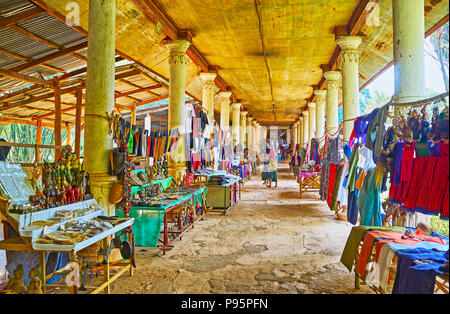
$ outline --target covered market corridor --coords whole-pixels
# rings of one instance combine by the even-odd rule
[[[182,293],[191,294],[216,293],[220,294],[239,293],[292,293],[296,294],[347,293],[374,293],[366,287],[354,288],[354,277],[339,261],[346,239],[351,227],[347,222],[336,220],[332,211],[317,196],[317,192],[306,193],[305,199],[299,199],[298,187],[286,163],[279,168],[279,187],[270,189],[266,187],[262,191],[259,177],[247,182],[243,188],[242,201],[236,205],[225,215],[212,214],[185,235],[180,243],[163,257],[157,248],[137,248],[137,254],[140,265],[131,281],[127,276],[120,279],[112,286],[112,293]]]
[[[448,48],[449,0],[0,0],[0,294],[230,294],[234,293],[253,294],[448,294],[449,128]],[[385,94],[372,86],[381,82],[390,91]]]

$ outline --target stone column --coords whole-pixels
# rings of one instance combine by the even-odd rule
[[[326,116],[326,133],[329,135],[333,135],[337,132],[339,127],[338,122],[338,104],[339,80],[341,76],[340,72],[336,71],[328,71],[324,73],[324,75],[327,82],[326,89],[327,87],[326,95],[327,93]]]
[[[344,142],[347,142],[350,138],[353,128],[354,119],[359,116],[359,76],[358,63],[359,55],[358,48],[362,41],[361,37],[355,36],[340,36],[336,40],[341,49],[342,67],[343,104],[343,136]]]
[[[304,144],[309,144],[309,112],[305,110],[305,111],[302,112],[303,116],[303,140]]]
[[[287,129],[286,134],[286,141],[287,145],[290,145],[291,143],[291,129],[289,129],[291,128]]]
[[[316,104],[311,102],[311,103],[308,104],[309,118],[309,138],[308,142],[310,143],[312,138],[315,138],[316,130]]]
[[[298,123],[300,122],[296,122],[296,124],[295,122],[292,128],[293,130],[292,134],[293,132],[293,140],[294,146],[298,144],[299,144],[298,141]]]
[[[107,215],[115,215],[115,205],[109,203],[109,196],[112,184],[117,178],[108,174],[110,166],[110,152],[113,147],[112,133],[109,133],[109,124],[107,116],[114,111],[115,56],[115,47],[116,1],[89,0],[89,18],[88,55],[85,112],[84,153],[84,168],[90,175],[90,187],[92,195],[104,209]]]
[[[299,119],[299,121],[297,125],[297,131],[298,143],[300,146],[300,148],[303,147],[304,143],[305,143],[304,138],[304,120],[303,116],[300,116]]]
[[[230,99],[232,92],[226,91],[221,91],[223,92],[219,92],[220,106],[220,127],[224,133],[229,129],[230,105],[231,101]]]
[[[233,147],[234,147],[240,143],[240,111],[241,103],[233,103],[232,108],[232,125]]]
[[[179,132],[184,135],[185,131],[185,120],[186,116],[185,105],[185,77],[187,57],[186,51],[191,43],[187,40],[175,39],[165,45],[170,50],[169,55],[169,65],[170,69],[169,78],[169,95],[168,118],[168,129],[170,130],[178,128]],[[177,150],[170,153],[169,160],[169,175],[174,177],[175,180],[179,180],[186,172],[186,160],[183,137],[179,139],[182,141],[178,143]]]
[[[246,137],[246,130],[247,132],[246,123],[246,117],[248,112],[246,111],[241,111],[240,114],[240,142],[242,146],[242,148],[243,150],[246,146],[247,148]]]
[[[315,90],[314,93],[316,97],[316,129],[317,137],[321,139],[324,136],[325,132],[325,119],[326,97],[326,91],[324,90]]]
[[[424,0],[392,0],[393,16],[393,41],[394,45],[393,49],[394,55],[394,101],[398,103],[416,101],[425,98],[425,74],[424,29]],[[395,115],[398,115],[398,107],[395,107]]]
[[[252,123],[253,129],[253,146],[253,150],[255,153],[255,154],[257,153],[258,143],[258,138],[257,140],[258,132],[258,124],[255,118]]]
[[[215,73],[209,73],[203,72],[199,74],[202,82],[202,105],[207,111],[208,116],[210,120],[210,121],[214,122],[214,95],[216,86],[215,85],[214,80],[217,74]],[[211,133],[213,129],[211,127]]]
[[[247,117],[247,140],[248,156],[249,160],[253,155],[253,126],[252,121],[253,123],[253,117]]]

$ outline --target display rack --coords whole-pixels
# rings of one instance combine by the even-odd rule
[[[66,284],[56,283],[48,284],[47,281],[55,276],[67,274],[69,270],[75,269],[74,262],[81,270],[80,259],[77,255],[87,248],[92,247],[96,244],[100,244],[101,251],[93,253],[104,256],[104,263],[97,265],[97,271],[102,271],[103,279],[99,286],[84,286],[90,293],[95,294],[102,291],[110,293],[110,284],[127,271],[132,275],[132,268],[136,266],[134,254],[129,258],[111,264],[109,253],[111,249],[111,237],[116,237],[119,232],[124,233],[134,253],[134,236],[130,229],[135,219],[131,218],[118,219],[111,217],[106,217],[104,209],[93,199],[37,211],[21,213],[14,213],[10,212],[13,205],[22,203],[33,193],[32,189],[25,188],[16,193],[13,186],[7,181],[16,178],[15,186],[25,187],[28,185],[25,174],[19,165],[8,165],[7,170],[3,169],[0,179],[3,188],[2,193],[3,197],[0,201],[0,218],[11,226],[16,231],[17,236],[9,237],[0,242],[0,250],[11,251],[34,252],[40,256],[39,260],[41,287],[43,293],[48,292],[49,288],[64,287],[69,288],[70,293],[78,293],[79,284],[75,281],[71,287]],[[45,243],[40,239],[61,229],[68,223],[87,222],[94,219],[115,220],[109,227],[102,227],[98,233],[83,237],[81,241],[74,240],[68,243],[49,241]],[[71,261],[66,265],[50,274],[46,274],[46,255],[51,252],[60,253],[68,253]],[[68,214],[67,218],[56,220],[56,213],[63,211]],[[54,224],[48,225],[33,224],[38,221],[50,221]],[[111,277],[111,267],[118,268],[116,273]]]

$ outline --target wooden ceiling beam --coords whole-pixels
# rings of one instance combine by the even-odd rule
[[[39,96],[33,96],[29,99],[13,103],[4,103],[2,107],[0,107],[0,111],[2,109],[4,110],[9,109],[28,104],[35,102],[44,100],[48,98],[54,97],[54,93],[53,92],[49,92]],[[63,89],[61,89],[61,95],[74,92],[78,89],[83,88],[85,88],[85,84],[83,83],[81,84]]]
[[[154,85],[137,89],[125,92],[116,92],[116,96],[114,97],[118,98],[131,95],[136,93],[140,93],[163,87],[163,85],[161,84],[158,84]]]
[[[8,57],[24,61],[28,61],[29,62],[33,61],[33,59],[25,57],[10,51],[0,48],[0,54],[2,54],[8,56]],[[56,67],[44,63],[40,65],[43,66],[41,67],[47,68],[53,71],[58,72],[64,71]]]
[[[123,79],[118,79],[118,81],[124,84],[137,89],[141,89],[142,87],[140,86]],[[144,91],[147,93],[153,96],[157,96],[156,97],[160,96],[160,95],[150,91]]]
[[[44,63],[61,57],[76,51],[78,51],[86,48],[88,43],[87,41],[86,41],[70,47],[69,47],[40,58],[15,67],[11,68],[11,70],[19,72],[21,71]]]
[[[137,107],[151,103],[155,102],[169,98],[169,95],[164,95],[156,97],[150,99],[141,101],[137,103],[133,104],[134,105]]]
[[[43,79],[34,77],[20,73],[7,69],[0,68],[0,75],[2,75],[10,78],[28,83],[36,84],[39,85],[50,88],[53,88],[53,85],[51,81],[47,81]]]
[[[46,13],[45,11],[38,7],[34,7],[34,8],[29,9],[20,13],[4,18],[0,18],[0,29],[3,28],[7,27],[14,24],[22,22],[30,18]]]

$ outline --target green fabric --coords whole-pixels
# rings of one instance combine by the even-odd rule
[[[365,146],[372,151],[374,156],[380,158],[383,148],[382,146],[384,138],[384,125],[386,121],[387,117],[388,111],[389,106],[384,106],[379,109],[372,120],[369,124],[367,128],[367,133]]]
[[[269,174],[271,180],[277,182],[277,170],[273,171],[272,170]]]
[[[382,220],[380,210],[380,201],[381,185],[378,187],[376,187],[376,169],[370,169],[364,178],[363,184],[359,195],[357,201],[357,206],[361,217],[360,221],[360,225],[365,226],[382,226]]]
[[[270,179],[270,175],[269,175],[270,173],[265,171],[263,172],[262,173],[262,180],[265,181]]]
[[[336,173],[334,184],[331,197],[330,204],[330,208],[332,211],[336,211],[338,210],[337,205],[337,197],[339,189],[339,186],[342,174],[343,166],[338,166]]]
[[[161,188],[162,192],[163,192],[168,188],[170,187],[173,179],[173,177],[170,177],[166,178],[157,180],[153,180],[152,183],[149,183],[138,186],[132,186],[131,189],[131,195],[134,195],[138,193],[144,187],[155,184],[159,184]],[[138,170],[137,172],[135,171],[136,173],[140,172],[142,172]]]
[[[349,169],[347,182],[345,187],[350,191],[348,192],[353,192],[355,189],[355,184],[357,180],[357,167],[359,159],[359,150],[358,146],[354,146],[349,160]]]
[[[137,131],[135,131],[131,129],[130,132],[130,134],[129,139],[127,144],[129,152],[128,150],[128,152],[131,154],[133,153],[133,142],[134,136],[136,132]]]
[[[422,143],[416,142],[415,145],[416,158],[425,157],[429,157],[430,155],[430,154],[427,143]]]
[[[356,261],[358,250],[359,245],[362,239],[364,233],[369,230],[385,231],[402,232],[402,233],[406,231],[405,227],[389,226],[385,227],[365,226],[354,226],[351,231],[348,238],[346,243],[340,260],[345,267],[351,272]]]

